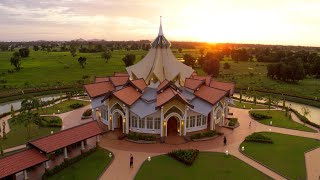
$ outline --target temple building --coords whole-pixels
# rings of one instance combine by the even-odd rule
[[[96,77],[93,84],[84,85],[84,88],[91,100],[93,111],[93,118],[102,124],[108,130],[113,130],[118,129],[127,134],[131,132],[154,134],[160,135],[161,137],[175,135],[186,136],[186,133],[203,130],[213,130],[218,126],[222,126],[228,113],[228,104],[234,91],[234,83],[230,83],[220,82],[208,76],[198,76],[193,69],[177,60],[170,49],[170,43],[164,36],[161,22],[159,32],[155,40],[151,44],[151,48],[146,56],[136,64],[126,68],[127,73],[115,73],[111,76],[107,77]]]

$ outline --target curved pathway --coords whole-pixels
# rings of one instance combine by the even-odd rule
[[[196,142],[190,142],[178,145],[160,144],[137,144],[126,141],[120,141],[110,133],[104,134],[99,145],[110,150],[115,154],[115,159],[102,176],[101,179],[133,179],[142,163],[146,160],[148,156],[153,156],[163,154],[175,149],[180,149],[195,148],[202,151],[223,152],[227,150],[231,154],[245,162],[264,173],[275,179],[285,179],[285,178],[243,155],[238,149],[241,143],[245,138],[245,137],[254,132],[269,131],[280,133],[311,138],[320,139],[320,133],[315,133],[293,130],[264,125],[251,119],[247,110],[235,108],[230,108],[230,111],[234,114],[233,116],[238,118],[240,123],[240,127],[234,130],[230,130],[225,128],[220,128],[217,130],[224,132],[228,140],[228,145],[223,147],[223,137],[219,137],[213,140]],[[133,154],[135,166],[132,170],[128,166],[130,154]],[[312,158],[306,164],[317,164],[316,159]],[[312,177],[319,175],[316,171]],[[317,150],[314,154],[319,155]],[[249,127],[249,123],[251,120],[251,127]],[[308,179],[311,178],[308,172]]]

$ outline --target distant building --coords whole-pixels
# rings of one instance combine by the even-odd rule
[[[228,103],[234,91],[234,84],[216,81],[209,76],[198,76],[193,69],[177,60],[170,49],[170,43],[163,34],[161,22],[157,38],[151,44],[151,48],[148,53],[141,61],[136,64],[126,68],[127,73],[114,73],[114,75],[109,77],[96,77],[95,83],[85,85],[84,88],[91,100],[93,111],[93,118],[101,122],[109,130],[119,129],[124,133],[134,132],[154,134],[159,134],[161,137],[171,135],[176,135],[185,136],[187,132],[191,132],[208,129],[214,130],[217,125],[222,126],[228,113]]]

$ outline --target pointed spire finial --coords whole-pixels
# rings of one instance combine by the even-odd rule
[[[160,23],[159,34],[157,35],[163,36],[162,23],[162,16],[160,16]]]

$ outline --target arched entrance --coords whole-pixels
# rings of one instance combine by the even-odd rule
[[[174,136],[179,135],[180,129],[180,124],[179,119],[174,116],[173,116],[169,118],[167,122],[167,136]]]
[[[112,114],[112,129],[115,130],[113,129],[118,129],[122,131],[122,133],[126,133],[124,131],[123,124],[123,120],[125,116],[124,116],[123,112],[117,109],[113,111]]]

